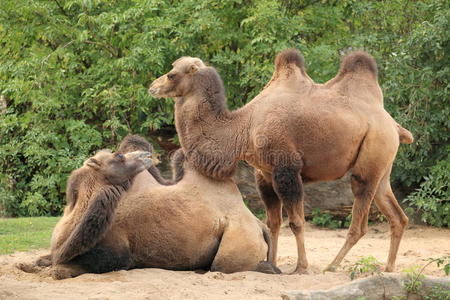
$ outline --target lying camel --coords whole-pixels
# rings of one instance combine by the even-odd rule
[[[92,158],[88,159],[84,166],[72,173],[68,182],[67,195],[68,203],[63,217],[55,227],[52,238],[51,256],[38,260],[38,265],[45,265],[45,259],[50,260],[52,265],[51,274],[55,279],[74,277],[87,272],[101,273],[122,269],[151,267],[180,270],[208,269],[227,273],[241,271],[259,271],[269,273],[281,273],[264,259],[271,256],[270,235],[266,226],[255,217],[245,206],[238,190],[231,180],[219,181],[205,177],[185,165],[184,176],[176,185],[165,186],[157,182],[149,172],[143,171],[136,175],[131,185],[125,193],[121,193],[127,185],[111,186],[109,176],[128,178],[127,169],[121,169],[117,159],[124,159],[127,163],[129,155],[135,155],[136,150],[147,150],[148,142],[137,136],[133,136],[125,141],[126,145],[122,144],[119,151],[135,151],[128,154],[101,151]],[[35,267],[20,265],[21,270],[32,272],[37,271]],[[183,160],[179,156],[178,163]]]
[[[260,94],[242,108],[231,112],[227,109],[222,80],[215,69],[207,66],[198,58],[182,57],[174,62],[172,70],[154,81],[149,88],[150,94],[156,97],[175,98],[175,122],[181,144],[187,158],[199,172],[217,179],[229,178],[233,173],[239,160],[245,160],[257,169],[255,176],[260,195],[265,204],[274,250],[270,259],[276,263],[276,248],[282,217],[281,210],[283,204],[288,214],[290,227],[296,237],[298,253],[298,260],[295,272],[304,274],[308,266],[304,244],[303,183],[336,180],[351,171],[351,184],[355,199],[352,214],[352,222],[344,245],[327,270],[335,270],[350,249],[367,232],[369,208],[373,199],[381,212],[387,217],[391,227],[391,241],[386,271],[393,271],[400,241],[408,220],[392,192],[389,179],[394,159],[400,143],[412,143],[412,134],[396,123],[383,106],[383,96],[377,80],[377,64],[371,56],[363,52],[355,52],[345,56],[336,77],[324,84],[315,84],[306,73],[303,58],[297,50],[286,50],[279,54],[275,61],[275,70],[272,78]]]

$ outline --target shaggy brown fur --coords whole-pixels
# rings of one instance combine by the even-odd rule
[[[315,84],[305,72],[303,60],[299,52],[291,49],[279,54],[275,62],[276,67],[271,80],[258,96],[241,109],[231,112],[226,107],[223,85],[215,69],[191,64],[194,58],[183,58],[176,61],[171,71],[154,81],[148,91],[156,97],[174,97],[176,127],[187,159],[196,169],[208,176],[220,179],[231,177],[238,160],[245,160],[256,168],[260,194],[266,206],[268,221],[275,249],[272,259],[276,259],[276,247],[281,220],[281,206],[285,205],[289,218],[289,224],[296,238],[299,258],[295,272],[304,273],[308,265],[304,245],[304,220],[302,182],[309,182],[333,180],[341,177],[348,171],[353,173],[352,188],[356,199],[353,209],[353,219],[346,243],[328,269],[334,268],[367,229],[367,217],[372,199],[391,222],[392,236],[387,271],[393,270],[400,240],[408,220],[392,194],[389,183],[389,175],[400,141],[408,141],[408,131],[397,124],[384,109],[382,93],[377,81],[376,64],[371,55],[361,52],[351,53],[343,59],[340,70],[336,77],[325,84]]]
[[[63,236],[53,235],[51,256],[53,265],[66,263],[90,249],[100,241],[111,226],[115,210],[122,195],[129,187],[133,178],[145,168],[151,165],[150,152],[132,152],[128,154],[114,154],[108,151],[101,151],[93,157],[87,160],[82,167],[74,171],[69,178],[66,192],[67,196],[68,206],[60,223],[66,224]],[[61,233],[57,229],[55,233]]]
[[[179,270],[209,269],[214,271],[233,272],[251,270],[269,273],[281,273],[268,261],[264,261],[272,254],[270,238],[267,227],[254,217],[244,205],[239,191],[231,180],[217,181],[205,177],[186,166],[183,179],[179,183],[169,186],[160,185],[147,171],[140,172],[134,179],[132,185],[120,199],[115,210],[107,206],[96,210],[96,216],[92,215],[88,207],[92,206],[92,197],[86,197],[87,190],[96,195],[102,184],[94,181],[83,181],[78,185],[79,189],[78,196],[72,209],[66,208],[63,219],[56,226],[53,235],[52,249],[58,249],[58,245],[66,243],[75,233],[79,220],[102,218],[107,214],[112,223],[105,232],[94,227],[85,227],[85,231],[80,231],[86,238],[79,239],[79,246],[70,243],[75,250],[68,249],[71,258],[74,251],[80,252],[78,256],[61,264],[52,263],[51,274],[56,279],[74,277],[87,272],[100,273],[121,269],[144,267],[155,267]],[[21,269],[28,272],[35,272],[39,270],[35,265],[20,265]],[[178,169],[183,161],[183,152],[177,151],[175,165]],[[139,147],[130,149],[149,149],[141,147],[146,143],[141,143]],[[87,238],[91,233],[92,241]],[[100,228],[106,228],[100,223]],[[41,260],[49,259],[44,256]]]

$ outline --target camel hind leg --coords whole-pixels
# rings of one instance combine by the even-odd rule
[[[269,227],[272,245],[272,249],[270,257],[268,257],[268,261],[274,265],[276,265],[277,259],[277,249],[279,233],[282,221],[282,205],[281,201],[278,197],[273,188],[271,180],[270,174],[264,174],[261,170],[256,170],[255,174],[255,178],[257,189],[259,193],[260,197],[263,201],[265,206],[267,217],[267,226]]]
[[[391,237],[388,260],[385,270],[387,272],[393,272],[394,270],[396,258],[400,242],[406,227],[408,224],[408,217],[407,217],[398,203],[392,191],[389,179],[390,179],[390,169],[389,171],[382,180],[375,196],[375,203],[378,208],[386,217],[390,225]]]
[[[337,266],[341,263],[343,259],[350,250],[368,231],[368,217],[371,205],[375,192],[377,182],[374,182],[374,180],[366,181],[356,175],[352,175],[351,182],[352,190],[354,194],[355,198],[352,210],[352,220],[347,235],[345,243],[333,261],[324,271],[335,271]]]
[[[211,271],[217,271],[225,273],[230,273],[244,271],[255,271],[258,269],[260,262],[265,260],[267,256],[268,246],[265,242],[262,231],[256,220],[250,220],[252,221],[247,223],[245,219],[242,219],[235,223],[230,220],[223,233],[218,250],[210,268]]]
[[[352,170],[351,183],[352,191],[355,198],[352,210],[352,219],[350,227],[348,231],[345,243],[335,258],[324,271],[334,271],[346,255],[350,250],[368,230],[368,217],[371,204],[376,194],[381,180],[392,164],[398,145],[398,139],[391,144],[384,140],[385,144],[385,151],[379,151],[377,145],[382,137],[369,134],[364,140],[359,152],[358,157]]]

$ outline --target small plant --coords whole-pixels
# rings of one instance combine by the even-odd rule
[[[351,215],[347,216],[344,221],[336,218],[332,215],[328,213],[323,212],[319,209],[315,207],[312,211],[311,215],[312,215],[311,223],[317,226],[329,228],[333,229],[344,228],[348,228],[350,224],[351,220]]]
[[[409,280],[405,284],[405,288],[408,293],[418,294],[423,284],[422,279],[426,277],[423,275],[423,271],[432,263],[436,263],[439,268],[443,264],[443,270],[446,275],[450,275],[450,254],[449,256],[445,256],[437,258],[429,258],[425,260],[429,262],[422,267],[418,266],[413,266],[402,271],[404,273],[405,273]],[[434,294],[435,295],[439,294],[439,290],[440,287],[432,287],[431,293],[426,296],[430,297]],[[447,293],[447,297],[444,293],[440,293],[441,294],[448,298],[427,298],[428,299],[449,299],[450,295],[449,292],[443,291]]]
[[[380,275],[381,273],[381,264],[376,258],[371,255],[367,256],[359,259],[356,263],[349,268],[349,273],[351,280],[353,280],[364,274],[368,274],[368,273],[372,275],[375,274]]]
[[[420,266],[416,265],[403,270],[402,272],[405,273],[408,278],[408,280],[405,284],[405,288],[408,293],[418,294],[422,286],[422,279],[426,276],[422,274],[422,272],[424,268],[420,268]]]
[[[450,255],[447,256],[445,256],[437,258],[429,258],[426,260],[430,262],[426,265],[428,265],[434,262],[436,263],[438,268],[442,265],[444,266],[443,269],[443,270],[446,275],[450,275]]]
[[[450,298],[450,291],[446,291],[443,287],[437,285],[432,287],[428,294],[423,297],[424,300],[449,300]]]

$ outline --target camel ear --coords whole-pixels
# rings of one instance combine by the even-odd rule
[[[84,163],[88,166],[91,167],[96,170],[100,169],[101,164],[100,163],[99,161],[94,158],[90,158]]]
[[[189,74],[193,74],[198,71],[199,67],[195,64],[192,64],[189,69],[188,72]]]

